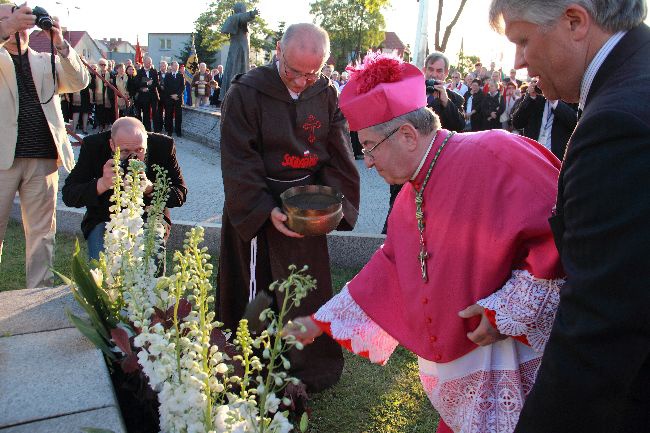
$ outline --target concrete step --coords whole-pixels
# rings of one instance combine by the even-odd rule
[[[0,433],[15,432],[45,433],[60,432],[70,433],[80,432],[83,427],[103,428],[118,433],[126,433],[108,371],[101,352],[68,322],[64,312],[67,307],[77,314],[81,313],[68,288],[61,287],[0,292]]]

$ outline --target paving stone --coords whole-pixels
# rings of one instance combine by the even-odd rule
[[[83,310],[74,299],[68,286],[60,286],[55,288],[49,288],[29,289],[0,292],[0,336],[4,336],[54,330],[64,328],[69,328],[73,326],[65,315],[65,309],[69,308],[75,315],[83,315]]]
[[[109,375],[101,353],[75,328],[69,328],[0,338],[0,409],[0,427],[12,426],[17,424],[117,405]]]
[[[115,407],[108,407],[59,417],[51,419],[42,420],[0,429],[0,433],[82,433],[81,429],[86,427],[106,429],[116,433],[126,433],[120,413]]]

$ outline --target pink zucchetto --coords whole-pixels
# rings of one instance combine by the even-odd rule
[[[349,123],[350,130],[357,131],[388,121],[394,118],[423,107],[427,106],[424,75],[416,66],[404,62],[399,58],[379,53],[369,53],[364,59],[362,64],[356,67],[347,67],[352,76],[339,97],[339,106]]]

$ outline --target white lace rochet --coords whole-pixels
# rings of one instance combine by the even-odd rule
[[[495,312],[497,327],[502,334],[514,336],[525,335],[532,348],[511,338],[506,339],[485,347],[478,347],[462,357],[447,363],[437,363],[418,357],[420,376],[425,392],[444,421],[456,433],[509,433],[514,430],[526,396],[532,387],[541,359],[541,352],[548,338],[559,300],[559,292],[564,280],[545,280],[536,278],[526,271],[514,270],[511,277],[501,289],[477,303]],[[316,320],[329,324],[333,338],[342,342],[349,342],[354,353],[367,355],[372,362],[385,364],[399,343],[368,317],[350,295],[347,286],[314,314]]]

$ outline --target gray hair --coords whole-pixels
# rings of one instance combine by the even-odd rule
[[[449,60],[446,55],[440,52],[433,52],[426,57],[424,64],[425,67],[430,64],[436,62],[441,59],[444,61],[445,67],[445,71],[449,71]]]
[[[280,44],[283,50],[289,44],[296,43],[301,51],[311,51],[312,54],[321,54],[322,51],[324,61],[330,57],[330,40],[327,31],[317,25],[310,23],[299,23],[290,25],[285,31],[281,39]]]
[[[427,135],[441,127],[439,118],[432,110],[427,107],[423,107],[407,113],[380,124],[372,126],[370,129],[377,134],[386,135],[397,128],[406,123],[409,123],[423,135]]]
[[[646,0],[620,0],[616,1],[606,0],[492,0],[489,16],[491,26],[499,33],[503,33],[503,17],[507,16],[511,19],[523,20],[544,27],[548,27],[554,24],[570,4],[576,4],[585,8],[600,28],[611,33],[630,29],[642,24],[647,15],[647,9]]]

